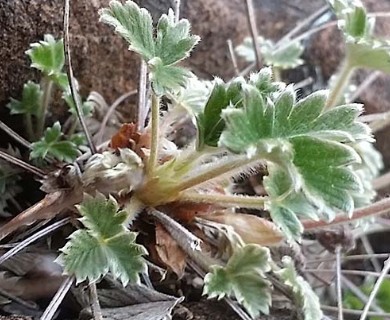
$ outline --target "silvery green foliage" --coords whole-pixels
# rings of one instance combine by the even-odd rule
[[[280,43],[276,46],[271,40],[258,37],[258,43],[260,47],[260,51],[264,60],[265,65],[285,69],[295,68],[303,63],[303,61],[300,57],[304,51],[304,47],[302,45],[299,41],[287,41]],[[252,38],[249,37],[244,39],[243,43],[241,45],[237,46],[235,50],[239,56],[243,57],[246,61],[250,62],[254,62],[256,60],[254,51]]]
[[[77,207],[82,217],[80,220],[86,229],[78,230],[73,233],[64,248],[61,249],[62,253],[57,260],[64,265],[64,273],[75,275],[77,284],[87,279],[92,283],[110,272],[114,278],[118,278],[125,287],[128,282],[139,282],[139,273],[146,271],[146,264],[142,257],[147,253],[144,247],[135,243],[136,233],[129,231],[127,225],[127,215],[125,211],[120,210],[116,200],[112,197],[107,198],[98,192],[94,198],[85,194],[83,203]]]
[[[75,143],[71,141],[63,139],[63,135],[61,131],[61,126],[59,122],[57,122],[51,127],[47,128],[42,138],[32,144],[32,150],[30,154],[30,158],[33,159],[39,158],[44,159],[47,155],[54,157],[60,161],[73,162],[79,154],[79,152]]]
[[[264,180],[264,186],[269,196],[266,206],[273,220],[282,230],[289,240],[299,239],[303,228],[298,218],[323,219],[333,220],[339,210],[351,214],[354,208],[370,201],[374,193],[364,193],[364,186],[370,179],[363,181],[363,176],[357,172],[356,165],[362,163],[362,157],[354,148],[361,142],[371,143],[372,139],[369,127],[357,119],[363,108],[356,104],[344,105],[325,111],[326,91],[318,91],[298,101],[293,87],[272,81],[271,69],[263,69],[257,74],[251,76],[248,82],[240,77],[227,84],[217,79],[203,111],[196,114],[198,129],[198,146],[224,147],[236,154],[245,154],[248,158],[266,161],[269,174]]]
[[[238,302],[244,306],[252,318],[256,318],[260,313],[268,314],[271,301],[270,283],[266,278],[265,273],[271,270],[270,264],[271,260],[270,254],[268,249],[254,244],[250,244],[237,248],[224,267],[220,266],[211,266],[211,272],[206,275],[204,281],[205,281],[203,294],[207,294],[209,298],[217,297],[219,300],[226,296],[232,296],[236,298]]]
[[[178,62],[186,58],[199,40],[198,36],[190,35],[190,25],[187,19],[182,19],[176,23],[173,11],[169,10],[168,14],[162,15],[157,24],[156,28],[153,27],[153,22],[150,14],[146,9],[138,7],[138,5],[132,1],[127,1],[124,5],[118,1],[111,1],[108,8],[100,10],[100,20],[114,27],[116,32],[120,34],[130,45],[129,50],[136,52],[141,55],[148,65],[151,71],[150,77],[155,92],[160,95],[170,91],[176,91],[186,84],[187,79],[191,77],[191,73],[187,70],[181,67],[175,66]]]
[[[294,264],[290,256],[285,256],[282,260],[284,268],[280,270],[275,272],[282,280],[287,286],[291,287],[293,293],[298,303],[301,308],[305,320],[318,320],[322,319],[323,314],[321,310],[320,303],[319,299],[310,286],[308,282],[305,281],[303,277],[299,275],[295,269]]]
[[[390,60],[389,41],[376,38],[373,33],[375,25],[375,18],[367,16],[367,11],[360,0],[329,0],[338,18],[338,27],[342,30],[346,40],[347,56],[349,63],[352,67],[359,67],[380,70],[386,72],[390,72]]]

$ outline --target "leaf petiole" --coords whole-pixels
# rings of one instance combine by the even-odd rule
[[[337,105],[343,94],[345,88],[348,84],[350,78],[355,68],[354,67],[350,62],[347,54],[344,61],[341,66],[341,68],[333,84],[331,89],[327,100],[325,106],[325,110],[332,108]]]
[[[228,207],[236,207],[252,209],[263,209],[265,201],[267,201],[268,197],[251,196],[247,196],[235,194],[231,194],[209,193],[207,194],[189,191],[181,194],[179,199],[182,201],[187,201],[191,202],[215,204]]]
[[[159,115],[160,99],[154,92],[152,95],[151,118],[151,129],[152,133],[151,138],[151,144],[150,155],[147,166],[147,173],[151,176],[154,171],[158,161],[159,138]]]
[[[52,94],[53,84],[53,82],[49,77],[45,76],[42,81],[43,85],[42,84],[43,92],[42,101],[39,112],[37,118],[37,132],[35,132],[36,138],[38,139],[42,137],[44,132],[46,115],[50,102]]]
[[[228,160],[224,161],[215,162],[209,165],[206,169],[201,171],[178,183],[176,187],[176,191],[180,192],[193,187],[222,176],[228,173],[234,173],[231,171],[238,171],[242,172],[243,167],[253,164],[258,163],[260,160],[257,158],[249,158],[245,155],[241,155],[243,156],[232,157]]]

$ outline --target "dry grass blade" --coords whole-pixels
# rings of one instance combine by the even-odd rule
[[[55,314],[63,300],[65,296],[70,289],[74,280],[74,277],[69,277],[64,280],[59,289],[53,298],[43,314],[40,319],[41,320],[52,320],[55,315]]]
[[[67,74],[70,84],[70,88],[72,96],[76,109],[77,116],[80,122],[82,128],[87,140],[92,153],[92,154],[96,153],[96,148],[94,144],[90,133],[85,122],[79,96],[77,93],[76,82],[73,74],[71,58],[70,44],[69,35],[69,18],[70,4],[70,0],[65,0],[64,11],[64,51],[66,59]]]
[[[24,300],[11,294],[0,288],[0,295],[9,299],[19,304],[24,307],[34,310],[38,310],[39,308],[35,303],[31,303]]]
[[[360,320],[365,320],[368,315],[368,310],[369,312],[370,307],[374,300],[376,295],[379,290],[381,285],[384,280],[390,269],[390,257],[385,261],[384,266],[379,277],[376,282],[371,293],[369,297],[369,299],[365,306],[361,315]]]
[[[332,222],[323,221],[303,220],[302,223],[304,227],[305,231],[327,227],[331,225],[333,226],[339,224],[351,222],[359,219],[376,215],[384,214],[390,212],[390,198],[385,198],[378,201],[368,206],[362,208],[356,209],[353,213],[351,217],[344,215],[338,215]]]
[[[287,41],[294,35],[307,26],[315,20],[320,17],[324,14],[329,10],[329,6],[325,5],[313,13],[301,22],[300,22],[290,31],[279,40],[276,44],[276,46],[277,46]]]
[[[137,90],[133,90],[131,91],[126,93],[122,95],[117,99],[114,102],[109,108],[101,123],[99,130],[96,134],[95,136],[95,140],[98,145],[102,143],[103,135],[108,122],[115,110],[120,104],[128,98],[137,93]]]
[[[373,312],[371,311],[367,313],[368,316],[373,317],[382,317],[385,319],[389,319],[390,317],[390,313],[380,312]],[[357,315],[357,316],[361,315],[362,311],[361,310],[347,309],[344,308],[343,311],[344,314],[353,315]],[[322,310],[325,311],[334,313],[338,313],[338,308],[336,307],[325,305],[321,305]]]
[[[0,264],[1,264],[26,247],[32,243],[65,225],[70,222],[70,218],[65,218],[43,229],[24,240],[0,257]]]
[[[4,123],[5,122],[0,121],[0,129],[1,129],[12,138],[24,146],[29,149],[31,149],[31,143],[14,131]]]
[[[258,41],[258,32],[256,23],[256,19],[254,11],[253,4],[252,0],[246,0],[245,3],[246,3],[246,7],[248,22],[252,39],[253,47],[255,54],[256,62],[256,66],[259,71],[262,67],[262,64],[260,48]]]
[[[375,257],[381,259],[387,258],[389,255],[389,253],[381,253],[377,254],[364,254],[345,256],[341,258],[345,261],[360,260],[370,259],[371,257]],[[313,259],[309,259],[304,262],[307,264],[323,262],[333,261],[336,259],[332,257],[333,258],[325,258]]]
[[[94,320],[103,320],[103,318],[100,305],[99,303],[97,289],[96,287],[96,283],[90,283],[89,287],[90,297],[90,304],[92,313]]]
[[[234,49],[231,38],[230,40],[229,38],[227,41],[227,43],[229,51],[229,53],[232,63],[236,77],[237,75],[238,77],[240,72],[238,68],[236,56],[234,50]]]
[[[33,174],[42,179],[46,176],[45,172],[40,169],[25,162],[2,151],[0,151],[0,159],[1,159],[16,166]]]
[[[47,219],[52,218],[59,214],[62,211],[68,208],[81,201],[82,197],[82,194],[77,194],[76,192],[70,193],[62,191],[57,191],[50,194],[47,194],[44,199],[24,211],[0,228],[0,240],[4,238],[21,227],[32,223],[39,220]]]
[[[344,286],[348,289],[359,299],[365,304],[368,302],[368,297],[360,288],[347,278],[346,277],[342,275],[341,278],[341,280]],[[371,307],[375,312],[385,312],[375,303],[373,303]]]
[[[337,299],[337,303],[339,311],[338,314],[338,320],[343,320],[343,304],[342,291],[341,272],[341,247],[342,246],[338,245],[335,250],[336,256],[336,281]]]
[[[147,96],[147,73],[148,71],[146,62],[142,59],[141,58],[139,75],[138,96],[138,112],[137,118],[138,126],[138,130],[142,132],[144,129],[147,113],[148,115]]]

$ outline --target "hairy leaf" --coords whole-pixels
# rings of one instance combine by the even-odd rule
[[[358,43],[348,43],[347,48],[351,63],[356,67],[366,68],[383,71],[383,72],[390,73],[390,56],[389,43],[388,41],[370,40],[365,40]]]
[[[127,214],[123,211],[118,211],[118,205],[114,198],[110,197],[107,201],[102,194],[98,194],[95,198],[86,195],[85,199],[78,209],[83,218],[79,219],[88,230],[79,230],[75,232],[70,236],[70,240],[61,251],[63,251],[58,260],[64,264],[64,271],[68,274],[75,274],[78,283],[88,279],[90,282],[95,281],[109,272],[116,278],[120,279],[124,286],[129,282],[139,282],[139,273],[145,271],[145,263],[141,256],[147,253],[144,247],[135,243],[136,233],[130,231],[126,228],[125,223],[127,219]]]
[[[265,39],[262,37],[258,37],[258,43],[263,57],[266,65],[271,66],[277,67],[283,69],[287,69],[294,68],[302,64],[303,60],[300,57],[304,51],[304,47],[298,42],[283,42],[277,48],[271,40]],[[252,62],[256,60],[254,51],[252,38],[246,38],[243,43],[236,48],[237,55],[244,57],[248,62]]]
[[[111,1],[109,8],[100,10],[100,20],[115,27],[115,30],[130,43],[129,50],[139,53],[148,64],[151,70],[150,76],[154,90],[159,96],[170,90],[176,91],[185,85],[187,80],[191,76],[190,71],[173,65],[189,56],[190,52],[199,40],[198,36],[189,35],[190,27],[189,22],[185,19],[176,22],[173,11],[169,11],[168,15],[162,15],[157,25],[156,30],[153,29],[153,21],[148,11],[143,8],[139,8],[137,4],[132,1],[127,1],[124,5],[117,1]]]
[[[221,112],[226,124],[218,143],[236,153],[245,153],[250,157],[268,160],[270,176],[265,179],[264,185],[270,196],[267,206],[275,222],[286,234],[287,238],[299,238],[302,227],[296,215],[301,213],[301,205],[305,207],[305,215],[314,218],[322,217],[333,219],[337,209],[351,213],[355,206],[354,202],[355,196],[363,191],[361,178],[355,173],[351,165],[361,162],[360,155],[348,144],[362,140],[371,141],[368,126],[356,121],[361,109],[359,105],[345,105],[323,112],[326,96],[325,92],[316,92],[298,102],[291,86],[276,93],[265,95],[252,85],[244,85],[242,108],[228,107]],[[280,175],[280,170],[285,172]]]
[[[190,35],[190,25],[187,19],[182,19],[176,24],[173,10],[169,9],[168,15],[162,15],[158,22],[157,28],[156,47],[156,56],[160,58],[164,65],[170,65],[178,62],[189,56],[189,54],[200,38],[198,36]]]
[[[275,272],[282,280],[287,286],[291,287],[294,294],[299,304],[301,305],[304,317],[305,320],[315,320],[322,319],[323,314],[320,307],[320,303],[319,299],[313,291],[310,286],[295,270],[293,262],[291,258],[285,255],[282,260],[285,267],[281,270]]]
[[[155,57],[155,41],[153,35],[153,22],[151,16],[147,10],[143,8],[139,8],[137,4],[132,1],[128,1],[124,4],[118,1],[110,1],[109,8],[104,8],[99,11],[101,21],[113,26],[116,32],[120,34],[130,45],[129,50],[137,52],[147,61]]]
[[[30,45],[30,49],[25,52],[30,58],[32,63],[31,66],[38,69],[44,73],[49,76],[61,73],[65,61],[63,39],[56,41],[52,35],[48,34],[44,36],[44,40],[38,43],[34,43]]]
[[[70,92],[67,92],[63,94],[62,97],[65,101],[67,104],[69,108],[69,112],[76,116],[77,115],[76,106],[74,102],[73,98]],[[84,101],[82,104],[81,108],[83,116],[86,117],[90,117],[92,114],[94,106],[94,103],[89,101]]]
[[[163,94],[167,91],[178,91],[180,88],[185,86],[187,82],[187,79],[191,77],[191,73],[187,69],[180,67],[172,65],[164,65],[160,58],[156,57],[149,61],[151,70],[150,77],[154,91],[159,95]]]
[[[46,129],[44,136],[39,141],[32,143],[32,150],[30,154],[30,159],[40,158],[42,159],[49,155],[54,157],[60,161],[72,162],[79,154],[77,147],[74,143],[70,141],[62,140],[62,135],[60,123],[56,122],[53,126]]]
[[[219,300],[226,296],[235,296],[238,302],[246,308],[253,319],[261,313],[268,314],[271,302],[270,283],[265,278],[264,273],[270,271],[270,255],[268,249],[253,244],[249,244],[236,250],[227,263],[225,267],[219,266],[215,266],[211,267],[211,272],[207,274],[205,278],[204,293],[210,298],[218,297]]]
[[[196,115],[198,131],[198,149],[201,149],[206,146],[211,146],[216,147],[220,136],[225,126],[224,120],[221,117],[221,112],[231,104],[237,106],[241,100],[241,87],[244,82],[243,78],[238,78],[229,84],[225,84],[222,80],[216,78],[213,89],[203,110]]]
[[[40,113],[43,93],[39,85],[32,81],[28,81],[23,87],[22,98],[20,101],[12,98],[11,99],[7,106],[10,110],[10,114],[29,114],[37,116]]]
[[[360,0],[329,0],[337,16],[339,28],[343,31],[346,38],[348,42],[356,42],[364,38],[368,39],[372,36],[375,19],[368,17],[365,8]]]

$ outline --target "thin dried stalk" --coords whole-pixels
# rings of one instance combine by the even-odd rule
[[[70,218],[65,218],[33,234],[33,235],[22,241],[10,250],[4,254],[0,257],[0,264],[4,263],[7,260],[32,243],[45,236],[65,225],[70,222]]]
[[[384,280],[390,269],[390,256],[385,262],[381,273],[375,284],[373,289],[369,297],[369,299],[365,306],[361,315],[360,320],[365,320],[368,315],[368,310],[369,312],[370,307],[374,300],[376,295],[379,290],[381,285]]]
[[[259,71],[262,67],[262,62],[260,48],[258,41],[258,32],[256,23],[256,19],[254,11],[253,4],[252,0],[246,0],[245,3],[246,3],[246,7],[248,22],[252,39],[253,47],[255,54],[256,61],[256,66]]]
[[[74,192],[70,193],[63,191],[57,191],[50,194],[47,194],[44,199],[27,209],[15,217],[10,221],[0,228],[0,240],[4,238],[22,226],[30,224],[39,220],[49,219],[54,217],[64,210],[78,203],[82,200],[82,193],[78,192]]]
[[[40,319],[41,320],[51,320],[54,318],[55,314],[63,300],[65,296],[70,289],[74,280],[74,277],[69,277],[64,280],[57,292],[44,312]]]
[[[66,65],[67,73],[70,84],[70,88],[72,97],[74,101],[77,116],[80,122],[83,131],[86,137],[89,146],[91,150],[92,154],[96,153],[96,148],[92,140],[92,138],[85,121],[79,96],[77,92],[76,83],[73,73],[72,67],[71,56],[70,44],[69,31],[69,18],[70,4],[70,0],[65,0],[64,13],[64,52],[66,59]]]

